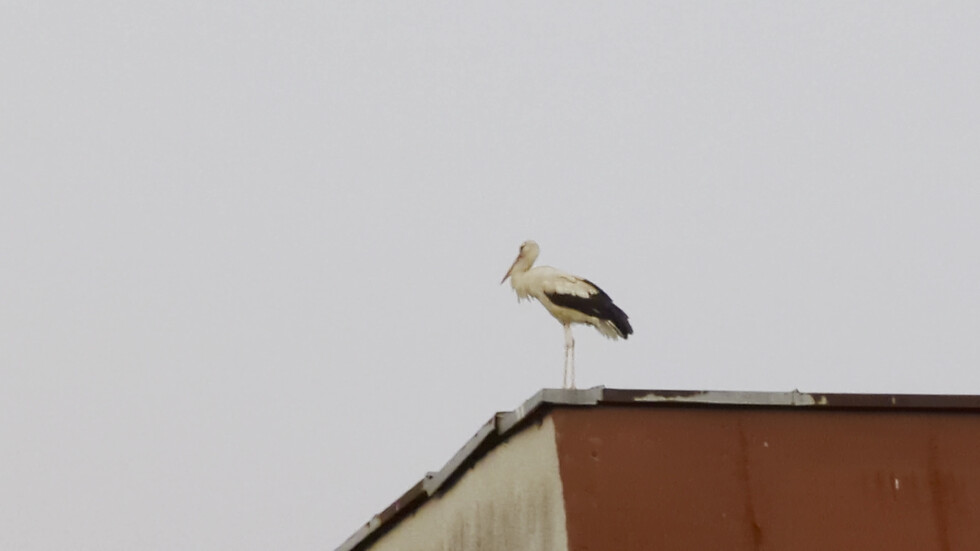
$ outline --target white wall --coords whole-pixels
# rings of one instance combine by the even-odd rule
[[[529,551],[567,551],[566,522],[553,424],[549,416],[539,425],[529,426],[492,450],[471,469],[444,495],[430,500],[412,515],[404,519],[370,548],[382,551],[513,551],[518,549]]]

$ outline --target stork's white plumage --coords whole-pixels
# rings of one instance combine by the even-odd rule
[[[571,330],[571,323],[591,324],[604,336],[614,339],[621,338],[626,339],[633,331],[626,314],[613,303],[611,298],[596,285],[585,279],[565,273],[548,266],[532,267],[539,254],[539,248],[536,242],[528,240],[522,244],[517,258],[502,280],[501,284],[509,278],[519,300],[535,298],[563,325],[565,336],[565,367],[563,387],[574,388],[574,341]]]

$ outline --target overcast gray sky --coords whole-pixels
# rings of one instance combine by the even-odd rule
[[[511,409],[540,389],[562,384],[562,328],[537,304],[518,304],[511,288],[498,284],[525,238],[541,243],[541,262],[587,277],[604,288],[630,316],[636,333],[627,341],[606,341],[589,328],[576,328],[578,385],[640,388],[980,394],[980,5],[976,2],[493,2],[178,2],[5,2],[0,10],[0,548],[21,550],[332,549],[425,474],[440,467],[496,410]]]

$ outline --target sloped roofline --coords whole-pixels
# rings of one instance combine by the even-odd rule
[[[477,460],[522,427],[541,418],[553,407],[645,406],[650,407],[794,408],[876,410],[922,410],[980,412],[980,395],[869,394],[802,393],[797,390],[789,392],[713,391],[613,389],[598,386],[587,389],[542,389],[513,411],[496,413],[439,471],[431,472],[360,528],[339,547],[336,551],[353,551],[362,549],[432,497],[449,488]]]

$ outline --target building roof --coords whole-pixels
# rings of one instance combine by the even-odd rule
[[[419,508],[429,499],[450,487],[467,468],[525,424],[536,421],[555,407],[631,407],[708,408],[787,408],[809,410],[905,411],[909,410],[980,413],[980,396],[968,395],[858,394],[835,394],[783,392],[699,391],[615,389],[594,387],[581,390],[542,389],[514,411],[497,413],[481,427],[477,432],[439,471],[426,473],[425,477],[359,529],[339,547],[337,551],[351,551],[364,548],[407,515]]]

